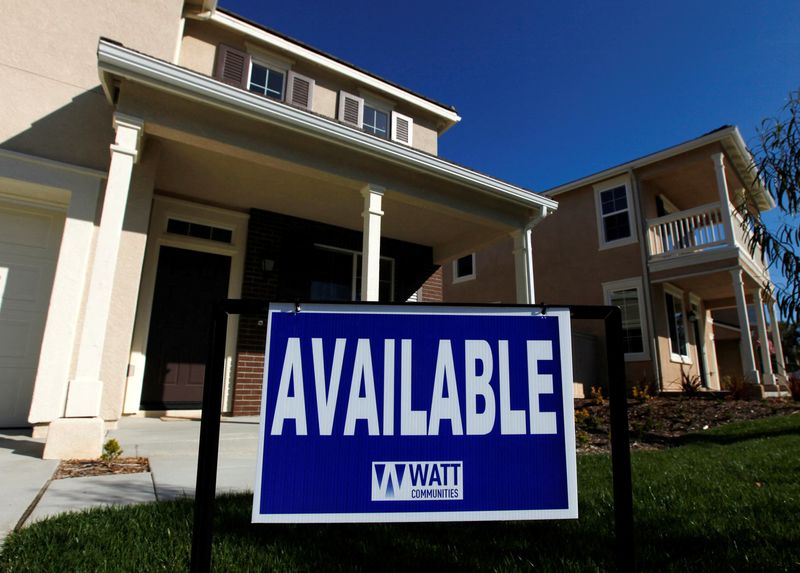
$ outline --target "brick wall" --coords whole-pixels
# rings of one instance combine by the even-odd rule
[[[242,299],[249,299],[288,302],[308,300],[310,291],[310,269],[308,263],[317,243],[355,251],[361,251],[362,233],[316,222],[265,211],[253,209],[250,214],[242,289]],[[260,414],[264,350],[266,331],[265,317],[241,315],[239,324],[233,399],[233,416]],[[381,254],[395,259],[395,301],[403,301],[422,286],[422,301],[441,301],[441,272],[432,262],[432,250],[428,247],[387,239],[381,239]],[[265,261],[272,261],[272,270],[268,270]]]
[[[443,272],[441,266],[428,278],[422,286],[420,297],[420,302],[443,302]]]

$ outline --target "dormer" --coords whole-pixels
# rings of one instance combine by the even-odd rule
[[[187,15],[178,60],[179,65],[209,75],[228,84],[327,118],[382,139],[436,155],[439,136],[461,119],[454,109],[422,96],[301,43],[220,9],[198,15]]]

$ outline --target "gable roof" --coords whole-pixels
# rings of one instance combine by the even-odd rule
[[[753,189],[757,194],[759,208],[767,210],[775,207],[774,200],[767,191],[762,182],[756,175],[752,156],[736,126],[724,125],[698,137],[687,141],[615,166],[570,182],[551,188],[542,192],[545,196],[552,197],[623,174],[631,170],[637,169],[687,152],[715,142],[720,143],[743,182]]]

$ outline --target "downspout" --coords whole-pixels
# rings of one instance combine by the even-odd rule
[[[528,261],[526,263],[529,270],[529,280],[530,304],[535,304],[534,272],[533,271],[533,252],[532,229],[536,226],[546,217],[550,214],[550,209],[546,206],[542,205],[539,215],[531,219],[524,229],[524,240],[527,244]]]
[[[639,179],[632,169],[628,169],[628,174],[633,188],[632,195],[635,205],[635,211],[638,215],[639,222],[640,250],[643,283],[642,287],[645,305],[645,313],[649,323],[650,333],[647,337],[649,345],[656,385],[659,391],[663,391],[663,383],[660,371],[660,363],[661,357],[657,341],[655,316],[651,293],[651,285],[647,254],[648,248],[648,240],[646,218],[641,202]]]

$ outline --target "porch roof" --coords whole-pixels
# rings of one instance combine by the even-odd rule
[[[544,209],[554,211],[558,202],[537,193],[421,151],[399,144],[377,138],[328,118],[253,94],[225,84],[213,78],[139,52],[107,39],[100,39],[98,46],[98,67],[102,86],[110,103],[114,104],[119,81],[123,78],[174,95],[242,115],[248,116],[349,149],[369,154],[379,159],[413,171],[460,185],[465,193],[472,192],[491,196],[494,200],[538,213]]]

